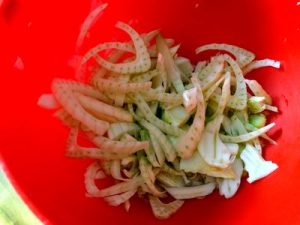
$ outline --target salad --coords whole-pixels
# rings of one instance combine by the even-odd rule
[[[95,160],[87,169],[84,180],[88,197],[101,197],[111,206],[123,205],[128,212],[130,205],[130,199],[135,195],[148,199],[155,217],[162,219],[168,218],[180,208],[186,199],[203,198],[216,190],[226,198],[232,198],[237,192],[243,176],[251,183],[268,175],[278,168],[277,164],[265,160],[262,155],[263,147],[266,142],[277,144],[266,134],[276,123],[267,123],[266,111],[278,112],[277,107],[272,105],[272,98],[257,81],[248,79],[244,76],[255,69],[268,66],[279,68],[280,62],[269,59],[255,60],[255,55],[247,50],[233,45],[216,43],[203,45],[196,49],[197,54],[211,50],[219,52],[208,60],[198,61],[195,65],[187,58],[178,54],[180,45],[176,45],[175,40],[164,38],[157,29],[141,35],[131,26],[123,22],[117,22],[116,27],[129,35],[130,42],[105,42],[93,47],[80,58],[80,62],[76,67],[76,81],[57,78],[52,81],[52,94],[42,94],[37,103],[44,108],[56,110],[54,114],[70,129],[66,150],[67,157],[82,158],[91,158]],[[77,41],[77,49],[81,46],[90,27],[108,4],[103,4],[90,13],[83,25]],[[101,187],[95,182],[108,176],[115,178],[115,184],[109,187]],[[94,147],[82,146],[78,141],[79,132],[89,139]],[[89,82],[81,82],[84,77],[89,77]],[[100,54],[104,50],[106,58]]]

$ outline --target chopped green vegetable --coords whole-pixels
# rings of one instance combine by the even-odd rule
[[[264,114],[260,113],[258,114],[250,115],[249,118],[249,123],[253,125],[253,126],[257,128],[261,128],[265,126],[266,124],[266,116]]]
[[[263,97],[253,96],[249,98],[247,102],[248,110],[249,108],[250,112],[255,113],[259,113],[265,110],[266,107],[265,102],[265,97]]]

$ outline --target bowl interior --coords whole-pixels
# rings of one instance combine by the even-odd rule
[[[110,207],[101,199],[86,198],[83,181],[83,175],[90,160],[77,160],[65,158],[64,149],[68,131],[51,113],[38,107],[36,103],[41,93],[50,92],[50,85],[53,77],[74,77],[73,70],[68,64],[69,60],[75,54],[74,47],[80,25],[87,14],[99,1],[57,1],[13,0],[5,1],[1,10],[0,27],[4,31],[0,45],[0,73],[2,79],[0,83],[1,121],[0,153],[11,180],[17,189],[43,220],[56,225],[75,224],[99,224],[104,221],[108,224],[151,224],[155,223],[174,224],[182,224],[188,220],[190,224],[197,224],[201,221],[208,221],[212,224],[253,224],[259,222],[259,224],[300,224],[299,208],[300,201],[298,172],[300,168],[299,137],[300,111],[299,107],[300,39],[300,7],[292,0],[262,1],[180,0],[176,1],[168,0],[139,1],[135,0],[118,1],[108,0],[109,5],[97,23],[93,27],[80,52],[82,54],[88,49],[99,42],[124,39],[124,35],[113,26],[119,20],[130,23],[137,31],[144,32],[159,28],[165,36],[173,38],[181,44],[180,54],[189,57],[195,62],[206,55],[194,55],[194,49],[201,44],[216,42],[235,44],[253,51],[259,59],[270,58],[282,61],[283,67],[279,70],[268,68],[249,74],[249,77],[257,79],[273,97],[275,105],[279,107],[280,113],[271,116],[271,120],[276,122],[277,126],[269,134],[279,142],[277,146],[267,146],[264,153],[267,158],[279,164],[279,169],[267,178],[250,185],[244,180],[238,193],[233,199],[225,200],[216,193],[202,200],[187,201],[182,209],[170,219],[162,222],[155,219],[147,202],[139,199],[134,199],[129,214],[121,207]],[[19,56],[25,67],[20,70],[13,65]]]

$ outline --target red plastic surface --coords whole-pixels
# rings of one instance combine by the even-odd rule
[[[118,39],[123,34],[113,27],[117,20],[131,23],[140,32],[160,28],[164,35],[182,43],[181,54],[190,57],[195,61],[203,57],[194,55],[194,48],[204,43],[221,42],[239,45],[255,52],[258,58],[272,58],[282,61],[283,68],[279,70],[269,68],[254,72],[249,76],[258,80],[271,94],[280,110],[279,114],[271,118],[278,124],[270,133],[278,142],[278,146],[268,146],[265,150],[265,157],[279,164],[279,169],[270,176],[251,185],[244,180],[238,193],[233,199],[225,200],[216,193],[202,200],[187,201],[182,209],[168,221],[158,221],[153,217],[149,206],[145,201],[134,199],[129,214],[121,207],[116,208],[107,206],[103,200],[86,198],[83,183],[83,174],[89,161],[64,158],[64,148],[68,130],[46,110],[39,108],[36,103],[38,98],[42,93],[50,91],[51,80],[55,77],[73,77],[73,72],[67,62],[74,53],[74,47],[80,24],[96,1],[69,1],[5,0],[0,10],[0,41],[0,101],[1,105],[0,118],[0,151],[5,167],[17,189],[40,217],[49,224],[62,225],[127,224],[200,224],[204,223],[229,225],[240,224],[300,224],[300,118],[300,30],[300,8],[295,0],[246,0],[242,1],[202,0],[161,0],[143,1],[139,0],[109,1],[109,6],[99,21],[90,32],[90,37],[85,43],[81,53],[98,42]],[[23,60],[24,70],[18,70],[13,66],[18,56]]]

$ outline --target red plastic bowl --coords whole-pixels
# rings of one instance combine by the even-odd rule
[[[5,0],[1,8],[0,23],[1,28],[0,43],[0,100],[1,104],[0,149],[4,165],[12,182],[21,195],[39,217],[48,224],[63,225],[124,224],[198,224],[202,223],[230,225],[239,224],[300,224],[300,183],[299,179],[300,163],[300,76],[300,7],[296,0],[263,0],[226,1],[218,0],[160,0],[144,1],[140,0],[108,1],[109,6],[99,21],[90,32],[90,37],[85,43],[81,53],[98,42],[118,39],[121,32],[115,29],[114,25],[117,20],[131,23],[140,33],[159,27],[165,36],[174,38],[182,44],[181,54],[196,60],[202,57],[194,55],[194,49],[201,44],[215,42],[225,42],[244,47],[256,53],[258,58],[273,58],[282,62],[283,68],[279,70],[268,68],[252,73],[251,77],[257,79],[271,94],[280,110],[279,114],[271,118],[278,124],[271,134],[278,142],[278,146],[268,146],[265,150],[265,156],[278,164],[280,168],[270,176],[251,185],[244,180],[237,195],[228,201],[216,193],[202,200],[187,201],[183,208],[169,220],[159,221],[154,218],[148,203],[139,199],[134,199],[129,214],[121,207],[108,207],[102,199],[86,198],[83,182],[83,175],[89,161],[69,159],[64,157],[64,148],[68,130],[47,111],[38,107],[36,103],[40,94],[50,91],[51,80],[55,77],[73,77],[73,72],[67,62],[74,53],[74,47],[80,24],[91,9],[91,1],[63,1]],[[18,70],[13,66],[18,56],[23,60],[24,70]]]

